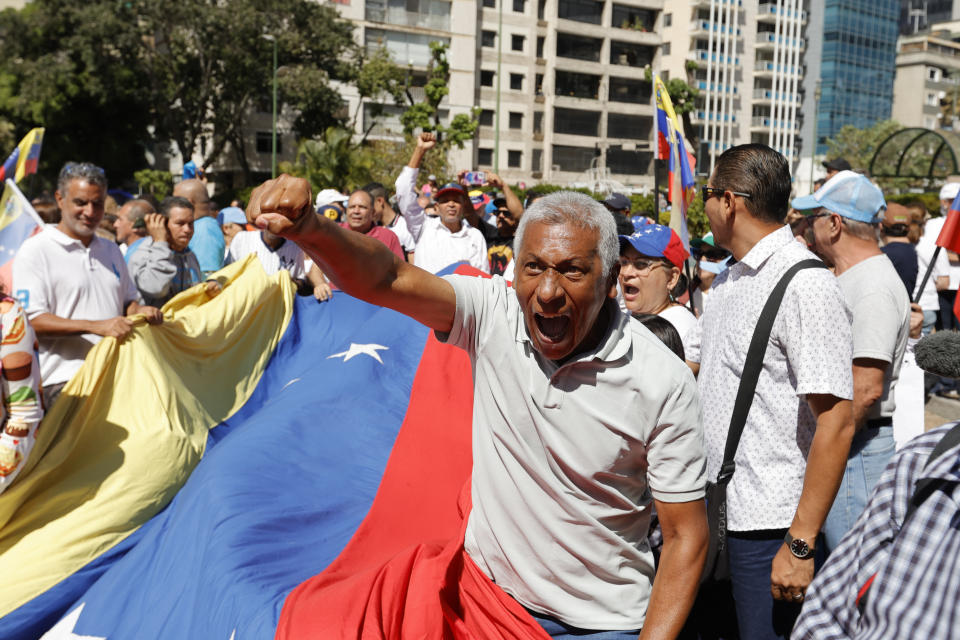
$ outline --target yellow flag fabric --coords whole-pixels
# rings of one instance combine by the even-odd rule
[[[14,178],[14,182],[19,182],[27,175],[36,173],[45,128],[34,128],[28,132],[18,145],[19,153],[19,157]]]
[[[120,542],[169,503],[204,454],[209,429],[230,417],[252,394],[293,313],[294,287],[286,271],[269,278],[253,256],[225,268],[216,274],[225,287],[220,295],[210,300],[199,285],[176,296],[163,307],[164,324],[148,326],[140,315],[133,334],[121,343],[107,337],[91,350],[82,369],[72,378],[39,429],[35,448],[19,479],[0,497],[0,574],[9,577],[0,582],[0,617],[33,599]]]

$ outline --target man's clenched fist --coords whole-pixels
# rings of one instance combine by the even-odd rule
[[[312,196],[310,186],[307,180],[290,176],[282,173],[279,177],[266,181],[252,192],[246,213],[248,221],[260,228],[281,236],[295,235],[305,219],[312,218],[312,204]]]

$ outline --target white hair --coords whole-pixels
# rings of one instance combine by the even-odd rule
[[[578,192],[566,191],[558,191],[538,199],[524,212],[515,234],[515,250],[519,253],[527,226],[533,223],[552,225],[569,223],[584,229],[595,230],[598,236],[597,251],[603,265],[605,274],[611,273],[618,259],[619,253],[619,242],[616,225],[613,215],[600,203],[590,197]]]

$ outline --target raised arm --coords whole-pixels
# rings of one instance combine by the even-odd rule
[[[343,291],[373,304],[388,307],[411,317],[433,329],[445,332],[452,328],[457,299],[452,286],[444,280],[401,260],[380,241],[342,228],[330,220],[312,212],[310,187],[306,181],[285,174],[263,184],[252,193],[247,212],[248,220],[260,227],[293,241],[308,254],[328,278]]]
[[[486,172],[486,184],[502,191],[506,201],[507,207],[514,219],[519,223],[524,211],[523,204],[506,182],[501,179],[498,175],[491,172]]]
[[[395,183],[395,188],[398,206],[407,226],[408,230],[415,242],[419,240],[423,227],[425,216],[423,209],[418,202],[418,194],[416,188],[416,182],[422,160],[427,151],[436,145],[436,136],[431,132],[422,132],[417,140],[417,145],[407,166],[403,168]]]

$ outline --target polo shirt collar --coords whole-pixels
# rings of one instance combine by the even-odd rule
[[[71,237],[64,233],[54,225],[48,225],[44,227],[44,231],[49,233],[51,238],[59,244],[67,248],[93,249],[94,244],[100,239],[95,233],[89,246],[84,246],[80,240]]]
[[[770,233],[754,245],[751,249],[738,263],[755,270],[759,269],[763,263],[781,248],[785,246],[790,242],[795,242],[792,232],[788,224]]]
[[[592,350],[585,352],[566,362],[563,366],[575,363],[595,360],[611,362],[619,359],[627,354],[632,344],[631,336],[628,327],[631,318],[629,314],[623,313],[615,301],[608,299],[604,304],[610,319],[607,330],[599,344]],[[518,313],[516,337],[517,342],[526,342],[532,344],[525,322],[525,317],[521,308]]]

